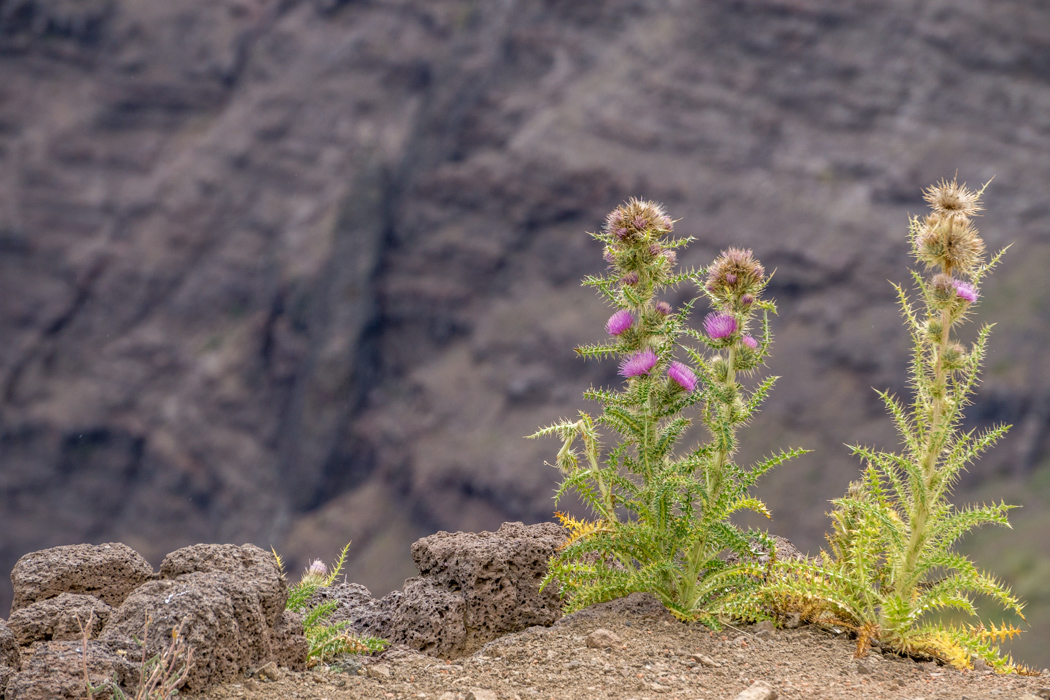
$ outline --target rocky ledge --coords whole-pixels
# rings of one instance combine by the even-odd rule
[[[164,652],[180,624],[184,641],[193,651],[193,666],[179,689],[190,694],[270,667],[305,671],[308,648],[300,616],[285,609],[289,589],[274,555],[254,545],[199,544],[167,554],[157,572],[138,553],[122,543],[54,547],[22,556],[13,569],[14,604],[8,621],[0,620],[0,695],[7,700],[42,700],[84,698],[84,671],[94,686],[113,680],[126,690],[138,684],[140,659]],[[355,631],[383,637],[403,649],[407,647],[448,659],[473,652],[497,637],[538,625],[551,625],[560,617],[559,600],[552,592],[539,593],[548,558],[565,539],[565,531],[553,524],[505,523],[496,533],[438,533],[417,541],[411,549],[420,575],[405,582],[404,588],[376,601],[363,586],[346,582],[319,591],[314,602],[341,601],[332,621],[350,620]]]

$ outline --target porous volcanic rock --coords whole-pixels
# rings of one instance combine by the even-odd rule
[[[553,523],[541,523],[527,526],[520,522],[505,523],[494,533],[440,532],[416,541],[412,547],[412,555],[422,577],[450,591],[462,591],[466,608],[464,622],[469,632],[467,646],[473,648],[501,634],[537,625],[551,625],[560,617],[560,600],[554,588],[539,592],[540,585],[547,572],[548,561],[567,537],[565,529]]]
[[[151,620],[147,651],[150,655],[162,652],[170,640],[170,632],[182,623],[187,644],[194,649],[194,663],[186,682],[187,689],[199,690],[210,684],[234,678],[249,668],[268,662],[272,651],[273,632],[264,615],[262,597],[250,582],[227,573],[211,572],[182,573],[178,578],[151,581],[136,589],[113,614],[100,636],[101,641],[122,642],[143,634],[145,620]]]
[[[82,635],[82,625],[90,638],[96,638],[110,616],[113,608],[96,597],[90,595],[63,593],[55,597],[42,600],[13,612],[7,624],[15,634],[18,645],[27,646],[36,641],[47,641],[78,640]]]
[[[330,599],[340,603],[330,620],[349,620],[354,630],[445,658],[467,655],[496,637],[537,625],[550,625],[560,617],[560,601],[554,590],[539,591],[540,582],[547,572],[547,562],[567,536],[564,529],[552,523],[529,524],[504,523],[497,532],[440,532],[417,541],[411,550],[421,575],[408,579],[402,588],[376,601],[365,587],[358,584],[343,584],[320,589],[309,604],[315,605]]]
[[[176,578],[184,574],[197,572],[204,573],[211,572],[226,573],[238,578],[250,580],[255,590],[259,593],[268,625],[272,627],[276,624],[284,611],[287,600],[287,587],[276,559],[273,554],[251,544],[245,544],[241,546],[222,544],[198,544],[179,549],[167,555],[161,563],[159,574],[162,579]]]
[[[107,543],[98,545],[80,544],[55,547],[26,554],[18,560],[11,574],[13,589],[12,613],[38,601],[57,596],[62,593],[89,594],[111,606],[118,606],[131,591],[154,576],[153,568],[143,557],[123,543]]]
[[[0,619],[0,697],[2,697],[7,684],[21,666],[21,655],[15,634],[6,624],[4,620]]]
[[[20,671],[9,680],[4,700],[83,700],[85,693],[84,665],[88,670],[88,680],[94,687],[113,681],[126,690],[133,688],[137,685],[139,674],[134,664],[121,654],[117,645],[90,640],[85,647],[80,641],[55,641],[34,645],[24,660]],[[111,694],[101,693],[96,698],[109,698]]]
[[[292,611],[285,611],[278,620],[273,631],[273,640],[271,646],[271,659],[279,666],[296,671],[305,670],[309,644],[304,634],[303,619],[300,614]]]

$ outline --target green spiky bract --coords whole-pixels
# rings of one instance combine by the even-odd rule
[[[320,575],[307,570],[298,583],[290,587],[285,609],[302,614],[304,631],[309,647],[307,659],[309,665],[321,663],[341,654],[376,653],[385,649],[390,645],[387,641],[374,637],[357,635],[349,631],[350,621],[327,622],[338,606],[338,601],[327,601],[314,606],[309,605],[310,598],[321,588],[330,586],[336,581],[344,566],[350,545],[348,542],[327,575]],[[283,561],[274,551],[275,557],[283,576]]]
[[[571,533],[568,542],[552,559],[543,586],[557,583],[570,611],[637,592],[651,592],[677,617],[718,627],[721,618],[742,612],[764,573],[755,556],[759,548],[773,552],[772,539],[764,532],[737,527],[729,518],[738,511],[749,510],[769,516],[764,504],[749,494],[749,489],[764,472],[805,451],[789,449],[749,467],[736,464],[737,430],[752,417],[776,380],[769,377],[749,391],[739,381],[762,365],[772,341],[768,317],[776,311],[773,302],[759,298],[766,285],[761,266],[742,251],[737,251],[751,275],[739,274],[704,284],[703,271],[673,272],[675,258],[662,251],[679,249],[692,239],[670,239],[671,222],[654,203],[633,200],[614,211],[602,233],[591,234],[604,244],[610,272],[586,278],[583,285],[595,288],[613,308],[631,312],[634,324],[607,342],[576,349],[585,358],[630,358],[645,350],[655,353],[657,362],[649,371],[627,377],[618,389],[592,388],[584,395],[602,405],[596,418],[582,411],[576,420],[563,420],[529,437],[554,436],[564,441],[555,465],[564,477],[554,499],[573,493],[594,513],[591,521],[558,514]],[[733,316],[737,329],[727,337],[713,339],[684,325],[696,299],[674,312],[657,300],[662,290],[684,283],[694,283],[717,312]],[[707,430],[708,440],[681,456],[673,450],[693,421],[686,412],[696,414]],[[699,381],[692,390],[667,375],[676,356],[694,370]],[[600,442],[599,427],[619,435],[618,444],[606,451]],[[758,320],[759,339],[744,338],[750,323]],[[683,338],[698,342],[700,350],[680,344]]]
[[[866,463],[862,479],[852,484],[846,496],[833,502],[830,550],[822,553],[822,561],[781,561],[765,590],[775,600],[807,606],[814,615],[849,626],[857,633],[857,656],[863,655],[870,645],[879,644],[902,653],[938,658],[961,668],[969,668],[976,657],[1002,671],[1023,670],[1001,655],[998,644],[1020,632],[1015,627],[990,624],[956,625],[942,621],[939,612],[953,610],[977,617],[972,595],[982,595],[1022,617],[1022,605],[1005,586],[954,549],[961,536],[984,524],[1007,525],[1008,506],[1002,503],[958,508],[948,500],[960,473],[1004,434],[1009,426],[994,426],[985,430],[962,431],[963,411],[975,389],[991,326],[982,327],[968,350],[953,340],[952,331],[969,316],[974,301],[955,291],[961,282],[976,288],[1005,251],[1001,251],[985,264],[981,259],[984,247],[970,221],[980,195],[951,182],[928,190],[935,211],[925,220],[911,220],[913,254],[937,273],[928,278],[913,270],[912,274],[925,311],[921,312],[901,287],[894,284],[914,348],[910,363],[910,386],[915,395],[910,407],[886,392],[879,392],[904,445],[898,453],[856,446],[850,448]],[[958,200],[971,207],[971,211],[959,211]]]

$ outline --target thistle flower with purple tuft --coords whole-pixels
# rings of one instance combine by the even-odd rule
[[[631,327],[634,321],[632,313],[627,310],[619,310],[610,317],[606,325],[606,330],[610,335],[619,336]]]
[[[723,339],[731,336],[737,329],[737,321],[735,317],[729,314],[715,312],[709,314],[704,318],[703,325],[706,334],[712,339]]]
[[[696,388],[697,380],[695,373],[686,365],[678,361],[670,362],[667,372],[668,378],[686,392],[691,392]]]
[[[974,303],[977,301],[979,294],[977,289],[973,284],[960,280],[953,280],[953,285],[956,291],[956,295],[961,299],[968,303]]]
[[[646,348],[633,354],[622,360],[619,369],[620,375],[627,379],[645,375],[649,375],[650,372],[657,363],[658,358],[655,352],[651,349]]]

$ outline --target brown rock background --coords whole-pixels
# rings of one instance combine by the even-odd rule
[[[0,570],[28,551],[77,542],[122,541],[158,564],[163,553],[196,542],[250,542],[277,548],[296,570],[314,556],[329,559],[352,538],[349,576],[380,595],[413,573],[409,544],[437,530],[493,530],[504,520],[549,520],[555,472],[542,464],[558,447],[520,437],[580,407],[588,384],[615,382],[614,367],[575,360],[571,347],[600,337],[607,310],[578,280],[601,269],[600,251],[586,235],[612,206],[632,194],[664,201],[682,233],[697,236],[682,262],[699,267],[729,244],[749,245],[776,275],[770,292],[781,302],[771,371],[784,377],[744,443],[751,458],[789,444],[817,450],[769,478],[760,491],[774,509],[773,529],[811,552],[820,546],[827,506],[860,470],[842,443],[894,444],[896,439],[871,387],[905,391],[906,339],[887,280],[907,281],[906,216],[923,211],[920,188],[953,173],[973,185],[994,177],[979,224],[991,248],[1015,243],[984,292],[979,320],[999,323],[971,424],[1014,423],[1010,437],[968,473],[959,498],[1023,503],[1012,532],[982,532],[968,546],[1031,602],[1033,629],[1022,657],[1045,666],[1050,639],[1050,466],[1048,462],[1050,266],[1050,9],[1035,0],[765,0],[713,2],[670,0],[169,0],[157,4],[120,0],[0,0]]]

